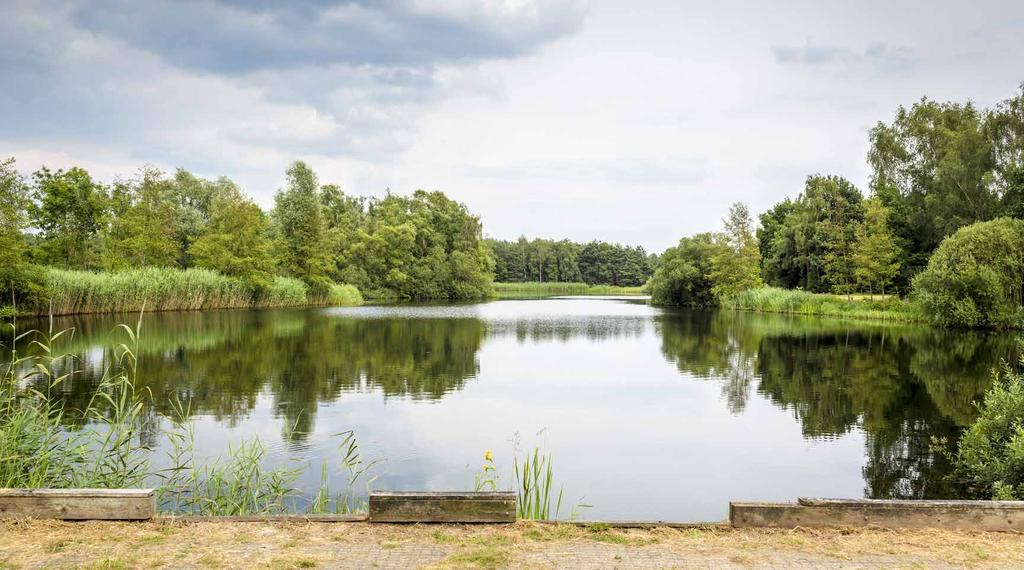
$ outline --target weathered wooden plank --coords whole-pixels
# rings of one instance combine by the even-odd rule
[[[911,507],[917,509],[969,508],[976,509],[1009,509],[1024,510],[1024,501],[965,500],[899,500],[877,499],[844,499],[822,498],[798,498],[797,503],[804,506],[845,507],[882,509]]]
[[[511,492],[397,492],[380,491],[369,493],[369,522],[407,523],[416,522],[499,523],[516,522],[515,510],[516,494]]]
[[[1015,502],[965,501],[889,501],[805,499],[797,503],[760,503],[730,502],[730,523],[736,527],[774,527],[778,528],[846,526],[850,527],[869,526],[888,528],[941,528],[945,529],[1024,532],[1024,509]]]
[[[154,489],[0,489],[0,518],[53,518],[67,520],[145,520],[154,518],[156,510]]]
[[[256,515],[234,516],[183,515],[179,516],[159,515],[153,518],[157,521],[210,522],[256,523],[291,522],[316,523],[359,523],[368,521],[368,517],[364,515],[343,515],[325,514],[321,515],[307,514],[286,514],[282,515]]]

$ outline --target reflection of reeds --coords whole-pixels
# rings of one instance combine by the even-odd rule
[[[122,325],[131,345],[122,342],[116,350],[117,371],[108,370],[81,413],[89,422],[81,429],[64,428],[64,409],[56,403],[54,395],[75,373],[73,357],[53,354],[51,346],[61,337],[73,335],[73,330],[17,332],[16,321],[8,325],[11,332],[10,360],[0,381],[0,487],[17,488],[68,488],[72,487],[121,488],[140,484],[147,475],[148,456],[139,436],[143,420],[143,392],[136,391],[133,375],[136,363],[132,348],[138,339],[138,330]],[[18,343],[25,343],[38,351],[34,356],[19,356]],[[21,389],[31,380],[42,389]]]
[[[643,295],[643,287],[630,287],[606,285],[589,285],[585,283],[573,282],[520,282],[516,283],[493,283],[496,297],[503,298],[559,296],[572,295]]]
[[[161,510],[175,514],[206,515],[240,515],[289,513],[299,493],[293,485],[303,471],[303,466],[265,466],[266,451],[258,438],[229,446],[225,458],[198,465],[195,460],[195,434],[187,406],[174,402],[173,428],[168,434],[170,467],[153,474],[149,471],[151,450],[141,443],[145,408],[152,402],[151,392],[135,389],[138,372],[137,350],[142,322],[141,315],[137,327],[117,326],[128,340],[115,348],[116,360],[80,413],[88,420],[80,430],[66,427],[64,409],[57,403],[59,388],[75,374],[74,357],[54,354],[57,339],[73,337],[74,329],[18,332],[15,322],[9,325],[11,332],[10,359],[0,380],[0,488],[121,488],[138,486],[153,478],[162,482],[157,491]],[[375,462],[364,462],[353,432],[340,433],[341,466],[347,473],[347,490],[332,497],[327,486],[327,463],[323,463],[321,487],[307,509],[312,513],[348,513],[360,507],[352,502],[354,484],[363,479],[368,489],[373,480],[369,473]],[[30,345],[32,355],[22,356],[18,349],[21,344]]]
[[[539,448],[534,448],[532,455],[528,451],[520,464],[519,458],[514,458],[513,465],[516,483],[517,499],[516,509],[518,518],[532,520],[549,520],[558,516],[561,508],[563,488],[559,487],[553,511],[551,511],[554,487],[552,454],[542,455]]]

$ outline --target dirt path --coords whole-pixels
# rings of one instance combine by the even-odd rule
[[[740,530],[725,528],[628,530],[525,523],[498,526],[424,525],[406,526],[357,523],[232,523],[228,522],[68,523],[48,521],[0,522],[0,568],[504,568],[882,568],[1024,568],[1024,537],[1016,534],[936,531],[836,530]]]

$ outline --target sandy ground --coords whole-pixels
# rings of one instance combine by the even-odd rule
[[[0,568],[543,568],[1024,568],[1024,536],[1017,534],[923,530],[777,530],[712,527],[696,529],[613,529],[598,525],[583,527],[529,523],[486,526],[452,525],[389,525],[358,523],[265,522],[261,523],[164,521],[136,523],[29,521],[0,521]]]

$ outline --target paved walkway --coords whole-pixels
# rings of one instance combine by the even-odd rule
[[[1024,568],[1024,537],[1015,534],[936,531],[837,530],[683,529],[622,530],[605,528],[523,523],[494,526],[431,525],[371,525],[364,523],[231,523],[227,522],[67,523],[48,521],[0,522],[0,568],[530,568],[915,568]]]

